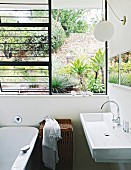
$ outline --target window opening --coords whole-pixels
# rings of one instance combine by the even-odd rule
[[[52,11],[52,48],[53,46],[52,53],[52,90],[53,94],[70,94],[72,90],[79,94],[83,93],[83,91],[87,92],[90,91],[96,94],[106,94],[106,63],[107,61],[105,56],[108,54],[104,52],[106,47],[105,43],[99,42],[94,38],[93,31],[96,24],[101,18],[101,9],[56,9]],[[54,40],[57,39],[57,41]]]

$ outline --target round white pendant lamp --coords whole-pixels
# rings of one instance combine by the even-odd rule
[[[102,20],[96,24],[94,31],[94,37],[98,40],[102,42],[103,42],[107,41],[111,39],[114,33],[114,27],[112,23],[111,22],[104,19],[103,11],[104,11],[103,9],[103,0],[102,1]],[[109,5],[109,7],[114,14],[117,19],[122,22],[123,25],[127,24],[126,23],[126,16],[123,17],[123,19],[121,19],[116,15],[114,11],[110,5],[107,1],[107,0],[104,1],[105,2]]]
[[[94,31],[94,37],[98,40],[102,42],[103,42],[107,41],[111,39],[114,33],[114,28],[113,24],[109,21],[105,20],[103,20],[99,22],[98,23],[95,28]]]

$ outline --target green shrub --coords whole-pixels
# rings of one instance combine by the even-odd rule
[[[75,85],[71,83],[69,79],[65,76],[58,75],[54,75],[56,76],[53,76],[52,81],[52,92],[55,93],[69,93],[72,89],[73,91],[73,87]]]
[[[73,61],[72,61],[67,65],[61,69],[61,73],[63,73],[69,75],[73,77],[79,81],[79,86],[83,88],[84,88],[84,80],[86,76],[87,72],[88,74],[89,68],[89,67],[86,60],[84,56],[81,56],[77,58]]]
[[[121,86],[122,85],[130,86],[131,88],[131,74],[123,73],[125,74],[121,74],[121,79],[120,77],[121,82]]]
[[[119,79],[117,71],[116,73],[113,73],[109,75],[109,81],[110,83],[119,84]]]
[[[101,80],[99,77],[96,81],[95,78],[91,76],[89,80],[88,79],[89,83],[87,85],[87,89],[92,92],[95,93],[105,93],[105,85],[103,84],[101,84]]]
[[[58,48],[60,48],[64,42],[66,37],[66,35],[64,30],[61,25],[61,24],[52,19],[52,52],[56,52]]]

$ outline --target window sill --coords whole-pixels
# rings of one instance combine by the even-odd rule
[[[76,95],[74,96],[69,94],[67,95],[59,95],[61,94],[57,95],[52,94],[54,95],[14,95],[9,94],[5,95],[0,95],[0,98],[3,97],[7,98],[5,97],[9,97],[13,98],[11,97],[17,98],[15,97],[22,98],[99,98],[104,97],[109,95],[104,94],[102,95],[103,94],[97,95],[93,95],[89,96],[89,95],[84,96],[80,95]]]
[[[130,90],[131,92],[131,87],[122,85],[117,84],[109,83],[111,86],[116,87],[127,90]]]

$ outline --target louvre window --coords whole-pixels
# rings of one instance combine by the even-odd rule
[[[51,6],[50,1],[44,4],[12,4],[14,3],[5,4],[0,3],[5,7],[0,9],[0,80],[1,94],[7,94],[11,92],[14,94],[22,93],[23,94],[51,94]],[[19,8],[20,5],[23,8]],[[4,8],[7,6],[9,8]]]

